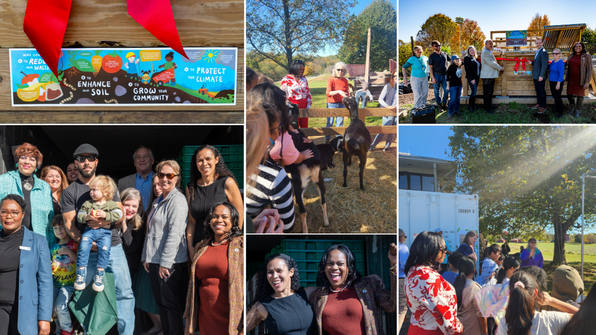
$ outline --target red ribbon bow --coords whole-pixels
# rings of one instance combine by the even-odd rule
[[[72,0],[28,0],[23,27],[26,34],[54,75],[58,78],[58,65],[63,41],[71,9]],[[170,0],[127,0],[128,10],[129,15],[159,40],[183,56],[188,58],[182,46],[173,15]]]

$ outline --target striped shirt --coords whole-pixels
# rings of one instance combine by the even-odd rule
[[[269,206],[272,208],[277,209],[284,224],[284,230],[287,231],[292,228],[294,221],[294,212],[293,195],[291,181],[283,168],[266,160],[265,165],[259,165],[259,174],[248,177],[256,181],[255,187],[247,185],[247,192],[246,203],[247,213],[253,218],[257,216],[262,210]]]

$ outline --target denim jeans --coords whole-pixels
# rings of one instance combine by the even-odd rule
[[[545,91],[546,85],[546,80],[539,81],[535,79],[533,80],[537,97],[537,104],[541,107],[547,108],[546,107],[546,89]]]
[[[74,286],[64,286],[60,288],[54,286],[54,305],[53,309],[55,316],[54,320],[56,323],[56,335],[60,335],[61,329],[71,333],[73,329],[68,304],[73,294],[74,290]]]
[[[447,103],[448,99],[448,95],[446,79],[446,75],[434,74],[435,79],[437,84],[433,84],[435,99],[436,103],[438,104],[443,103],[443,104]],[[441,86],[443,90],[443,96],[442,101],[440,95],[440,90]]]
[[[134,313],[135,301],[129,269],[126,257],[122,245],[120,244],[111,248],[109,262],[106,271],[113,273],[116,296],[118,323],[117,321],[117,326],[119,335],[133,335],[135,319]],[[89,262],[86,280],[87,285],[91,284],[97,268],[98,252],[91,252],[89,256]]]
[[[345,108],[344,104],[342,103],[331,103],[327,102],[327,108]],[[343,125],[344,117],[336,117],[336,127],[343,127]],[[327,117],[327,122],[326,127],[332,127],[333,123],[334,117]],[[330,139],[330,135],[326,135],[324,139],[329,140]]]
[[[93,229],[87,226],[82,236],[77,257],[77,268],[86,268],[88,264],[88,260],[93,242],[96,242],[98,253],[98,258],[97,267],[104,269],[108,267],[108,262],[110,257],[111,241],[112,234],[110,229],[104,228]]]
[[[366,101],[367,95],[365,91],[361,91],[363,92],[360,92],[355,95],[356,101],[359,101],[361,98],[362,100],[360,108],[365,108],[367,103],[367,99]]]
[[[372,144],[371,143],[371,148],[374,148],[379,142],[383,140],[383,138],[387,137],[385,144],[385,147],[389,147],[390,145],[393,141],[395,137],[395,134],[377,134]],[[397,125],[396,121],[397,117],[395,116],[383,116],[382,119],[382,125],[384,126],[388,126]]]
[[[428,77],[420,78],[412,76],[411,75],[410,80],[411,85],[414,95],[414,108],[421,108],[425,107],[427,101],[428,91]]]
[[[475,99],[477,92],[478,83],[479,79],[476,79],[475,84],[472,84],[470,79],[467,79],[469,85],[471,90],[469,97],[469,105],[475,106]]]
[[[453,115],[454,113],[459,112],[460,102],[461,93],[462,89],[462,86],[457,86],[453,87],[450,87],[449,93],[450,97],[449,104],[448,113],[449,115]]]

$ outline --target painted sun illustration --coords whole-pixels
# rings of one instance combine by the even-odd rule
[[[220,50],[207,50],[203,56],[201,60],[203,61],[212,62],[217,58],[219,51]]]

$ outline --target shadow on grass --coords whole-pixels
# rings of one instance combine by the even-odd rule
[[[596,104],[591,105],[587,104],[583,106],[579,114],[580,118],[575,118],[568,114],[568,108],[565,113],[561,118],[557,118],[554,110],[554,106],[549,105],[546,112],[540,115],[528,105],[511,102],[507,104],[500,104],[494,114],[488,114],[482,108],[474,112],[470,112],[467,105],[461,105],[459,110],[462,116],[454,116],[450,121],[448,118],[448,112],[445,110],[438,110],[436,116],[436,123],[451,124],[463,123],[472,124],[547,124],[551,123],[562,124],[577,124],[596,123],[596,112],[595,108]],[[412,123],[412,118],[409,113],[408,116],[399,120],[400,123]],[[413,105],[409,104],[405,105],[400,105],[400,109],[406,109],[411,112]]]

